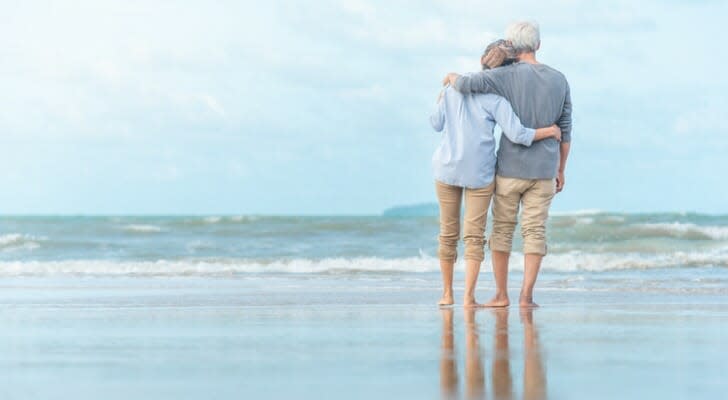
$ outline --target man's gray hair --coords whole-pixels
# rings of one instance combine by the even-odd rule
[[[540,42],[540,33],[538,24],[534,22],[521,21],[510,24],[505,32],[506,40],[510,41],[514,50],[518,53],[530,52],[534,52],[538,49]]]

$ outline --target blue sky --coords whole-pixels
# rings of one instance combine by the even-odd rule
[[[554,203],[554,210],[597,209],[619,211],[689,211],[728,213],[728,189],[724,175],[728,169],[728,133],[722,117],[728,107],[724,21],[728,8],[726,1],[410,1],[268,1],[263,2],[81,1],[71,2],[3,1],[0,24],[0,213],[145,214],[203,213],[258,214],[371,214],[393,205],[435,201],[429,159],[439,139],[426,122],[445,72],[475,70],[484,45],[501,34],[508,22],[520,19],[538,20],[542,31],[540,60],[564,72],[570,81],[574,106],[574,134],[565,190]]]

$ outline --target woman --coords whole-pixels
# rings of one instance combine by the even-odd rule
[[[477,306],[474,293],[481,264],[484,258],[484,234],[488,207],[494,191],[494,178],[496,162],[494,129],[497,122],[503,132],[512,142],[530,147],[531,142],[553,137],[560,141],[561,131],[556,125],[535,130],[522,126],[507,100],[494,94],[463,95],[448,86],[440,94],[436,110],[430,118],[431,125],[438,132],[444,131],[441,143],[433,156],[433,165],[440,211],[440,229],[438,253],[443,281],[443,296],[438,305],[444,306],[453,304],[452,284],[453,270],[457,255],[457,244],[460,232],[460,209],[464,197],[465,208],[464,219],[464,232],[466,271],[465,291],[463,305],[467,307]],[[483,69],[495,68],[510,64],[516,60],[509,58],[502,39],[489,44],[481,58]]]

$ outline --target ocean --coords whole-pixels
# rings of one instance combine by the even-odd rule
[[[344,217],[195,216],[155,217],[6,217],[0,217],[0,276],[62,275],[104,275],[217,276],[275,273],[306,274],[355,274],[378,273],[404,274],[439,271],[436,257],[438,226],[436,217],[392,216]],[[707,271],[728,268],[728,217],[685,213],[643,214],[625,214],[585,211],[552,216],[548,227],[549,256],[545,259],[543,269],[550,272],[588,272],[631,271],[660,274],[666,269],[686,269],[698,277]],[[513,270],[522,270],[518,255],[521,241],[517,237],[514,247]]]
[[[724,365],[728,352],[728,216],[671,213],[627,214],[585,211],[552,216],[548,227],[549,249],[534,295],[539,309],[471,310],[457,306],[439,310],[440,278],[436,256],[438,225],[435,216],[394,215],[345,217],[197,216],[26,216],[0,216],[0,399],[244,398],[249,399],[405,399],[501,398],[506,399],[707,399],[724,397],[728,386]],[[517,240],[508,284],[512,299],[517,299],[522,263]],[[494,288],[486,258],[476,294],[480,302],[488,299]],[[463,264],[456,264],[456,304],[462,297]]]

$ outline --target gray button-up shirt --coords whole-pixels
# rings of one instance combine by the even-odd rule
[[[571,104],[569,84],[562,73],[546,65],[520,62],[511,65],[462,76],[458,78],[454,86],[459,91],[465,94],[474,93],[493,93],[504,97],[508,100],[523,124],[530,127],[543,127],[557,124],[562,131],[562,141],[571,142]],[[533,143],[530,147],[515,143],[507,137],[502,137],[497,155],[497,172],[498,176],[527,179],[550,179],[555,178],[559,164],[560,147],[559,142],[552,138]]]

